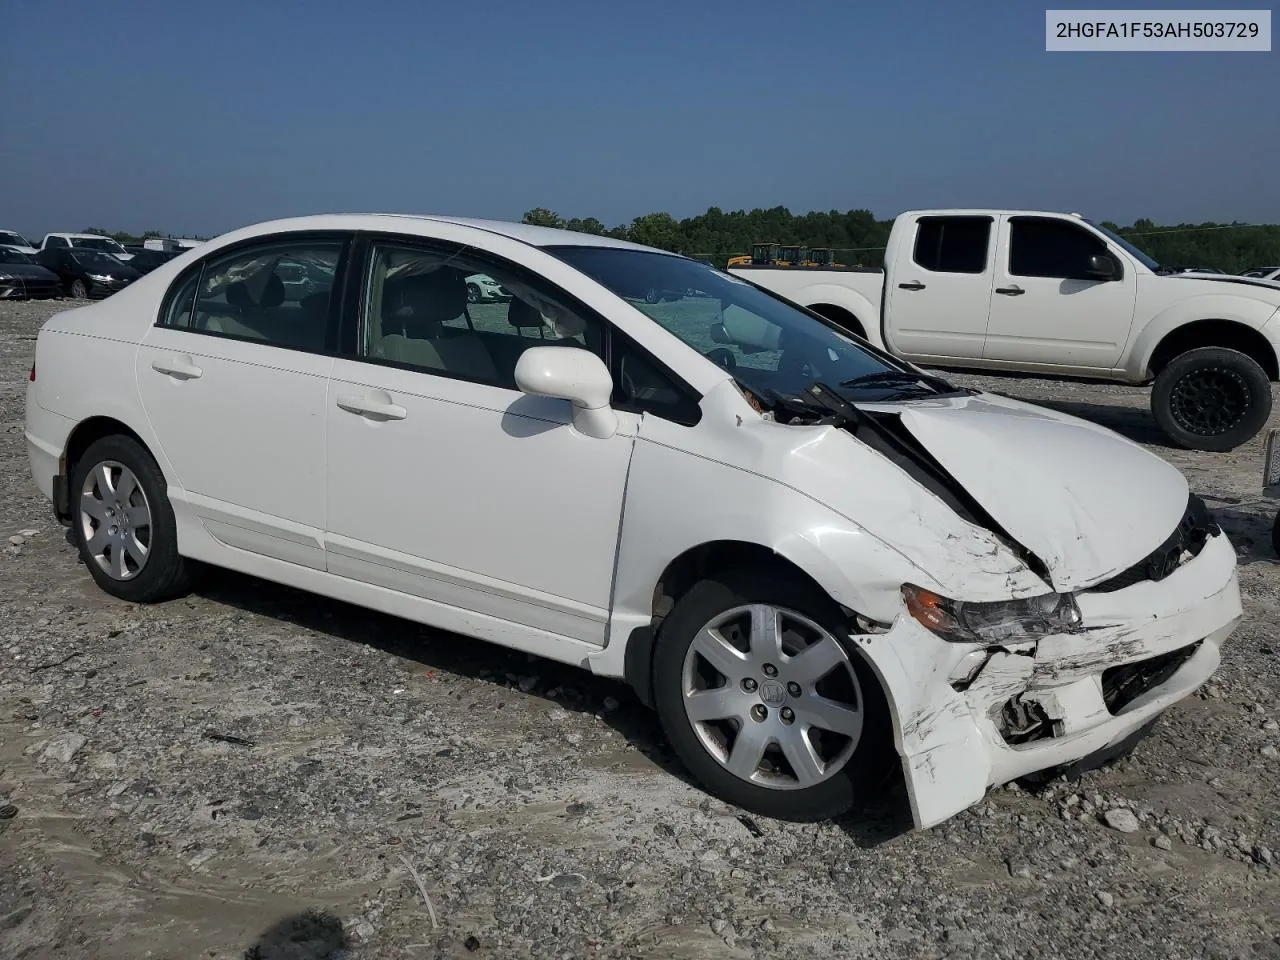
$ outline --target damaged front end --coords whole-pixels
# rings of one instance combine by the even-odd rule
[[[1242,615],[1234,549],[1194,497],[1182,521],[1162,546],[1128,570],[1092,589],[1005,604],[960,604],[911,586],[903,587],[903,616],[886,632],[853,638],[878,673],[891,702],[914,818],[920,828],[937,823],[979,800],[988,788],[1033,774],[1044,775],[1113,751],[1170,705],[1193,692],[1217,670],[1220,646]]]

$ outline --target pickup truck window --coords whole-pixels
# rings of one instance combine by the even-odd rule
[[[958,216],[954,217],[923,217],[918,220],[913,259],[917,265],[932,272],[981,274],[986,268],[992,221],[989,217]]]
[[[1092,279],[1088,272],[1089,256],[1106,254],[1106,246],[1101,240],[1083,228],[1064,221],[1050,218],[1014,217],[1011,221],[1011,234],[1009,260],[1009,274],[1016,276],[1084,280]]]

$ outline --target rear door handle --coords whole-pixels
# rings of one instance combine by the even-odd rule
[[[202,369],[195,365],[190,356],[186,355],[153,360],[152,365],[153,370],[183,380],[200,378],[203,373]]]
[[[1024,294],[1026,291],[1019,286],[1015,285],[996,288],[994,292],[1000,294],[1010,296],[1016,296]]]
[[[910,290],[918,290],[925,289],[926,285],[918,281],[914,280],[913,281],[900,283],[898,285],[899,289]]]
[[[336,402],[340,409],[379,421],[392,420],[404,420],[408,414],[405,408],[392,402],[386,393],[378,390],[377,395],[339,395]]]

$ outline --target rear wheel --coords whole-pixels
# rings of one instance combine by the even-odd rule
[[[1271,384],[1266,371],[1247,354],[1226,348],[1206,347],[1191,350],[1175,358],[1156,377],[1151,396],[1152,411],[1159,426],[1174,442],[1185,448],[1219,452],[1233,449],[1253,438],[1268,420],[1272,406]]]
[[[786,820],[813,821],[842,815],[883,787],[888,766],[894,757],[887,706],[877,680],[858,654],[845,644],[842,612],[824,593],[800,581],[744,569],[696,584],[678,601],[659,629],[654,662],[654,697],[662,726],[678,757],[708,791],[727,802],[759,814]]]
[[[73,536],[82,559],[96,583],[104,591],[123,600],[144,603],[166,599],[183,590],[187,582],[186,566],[177,549],[176,525],[161,471],[149,453],[136,440],[120,434],[96,440],[75,463],[70,480]]]

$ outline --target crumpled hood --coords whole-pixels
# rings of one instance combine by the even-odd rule
[[[902,423],[1008,533],[1047,565],[1054,588],[1060,591],[1079,589],[1104,581],[1144,558],[1173,532],[1186,509],[1189,492],[1185,477],[1166,461],[1113,432],[1083,420],[992,394],[876,407],[899,414]]]

